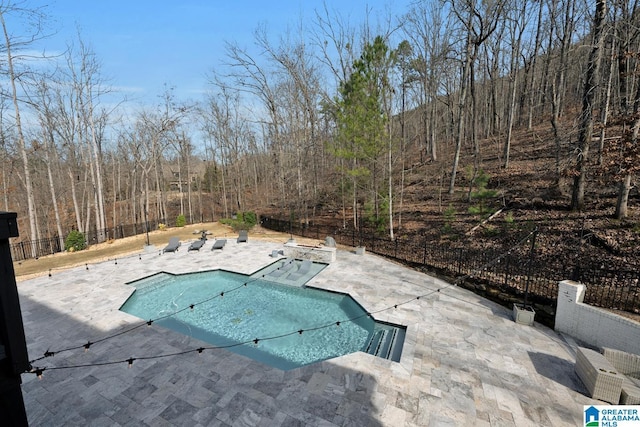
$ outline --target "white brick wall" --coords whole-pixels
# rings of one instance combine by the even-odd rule
[[[640,354],[640,323],[615,314],[605,310],[584,304],[585,285],[572,281],[567,280],[559,282],[558,301],[555,322],[555,330],[573,337],[591,346],[599,348],[604,347],[609,347],[636,354]]]

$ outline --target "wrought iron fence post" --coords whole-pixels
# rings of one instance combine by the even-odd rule
[[[527,278],[525,286],[524,305],[525,310],[528,305],[528,297],[530,281],[531,281],[533,262],[536,239],[538,231],[536,227],[533,233],[530,250],[529,257],[529,263],[528,267]]]
[[[423,263],[422,261],[423,266],[426,265],[427,253],[427,246],[428,244],[426,236],[424,240],[423,257]]]
[[[504,285],[505,287],[508,286],[509,271],[510,265],[510,257],[508,254],[505,258],[504,269]]]

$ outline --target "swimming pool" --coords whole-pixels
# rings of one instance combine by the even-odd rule
[[[155,322],[160,325],[216,346],[227,346],[259,339],[258,345],[246,344],[228,348],[232,351],[284,370],[291,369],[358,351],[379,351],[399,360],[404,335],[401,329],[402,340],[398,340],[397,328],[377,322],[367,314],[360,305],[348,295],[304,287],[288,286],[228,271],[216,270],[180,275],[161,273],[130,283],[136,290],[122,306],[121,310],[145,320],[157,319],[194,304],[193,308]],[[266,339],[300,330],[304,332],[275,339]],[[329,327],[314,330],[305,330],[324,325]]]

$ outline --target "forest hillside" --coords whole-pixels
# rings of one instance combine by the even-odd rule
[[[227,40],[224,63],[206,70],[209,82],[200,99],[181,99],[173,87],[166,86],[156,105],[133,105],[104,82],[99,57],[80,35],[59,58],[32,57],[34,42],[47,44],[41,29],[49,17],[42,9],[8,1],[0,11],[4,29],[0,121],[0,201],[4,210],[16,212],[26,257],[63,249],[69,233],[81,233],[91,245],[119,237],[125,229],[135,231],[228,218],[248,210],[304,224],[327,223],[336,229],[365,231],[395,242],[419,238],[437,244],[505,250],[519,238],[537,228],[536,255],[564,261],[575,269],[582,259],[609,265],[614,272],[637,266],[640,229],[637,181],[640,153],[637,141],[640,124],[640,14],[637,2],[521,1],[434,0],[414,2],[398,15],[380,13],[364,22],[352,23],[337,11],[319,7],[309,21],[286,34],[271,34],[266,25],[255,28],[251,47]]]

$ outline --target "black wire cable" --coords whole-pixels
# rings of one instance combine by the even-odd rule
[[[241,285],[231,289],[222,292],[204,300],[191,304],[183,308],[163,316],[153,319],[147,320],[139,324],[132,327],[94,341],[88,341],[84,344],[70,347],[55,351],[46,350],[42,356],[28,362],[30,364],[54,356],[60,353],[77,350],[83,348],[87,350],[94,344],[100,343],[136,330],[144,325],[151,326],[152,323],[168,318],[188,310],[188,309],[193,310],[196,306],[204,304],[220,297],[224,297],[224,294],[233,292],[241,288],[264,277],[265,275],[260,276],[262,277],[256,277],[251,280],[245,282]],[[310,249],[303,252],[304,255],[313,249]],[[285,267],[283,266],[274,270],[274,271]]]
[[[454,286],[473,276],[472,272],[456,279],[453,283],[443,286],[429,292],[396,304],[372,311],[366,311],[362,314],[354,317],[304,329],[301,329],[269,337],[259,338],[222,346],[200,347],[195,349],[160,355],[139,357],[122,360],[89,364],[74,365],[51,367],[32,367],[29,373],[34,373],[40,377],[45,370],[67,369],[109,365],[128,362],[130,367],[135,360],[150,360],[167,357],[177,356],[194,352],[202,353],[203,350],[225,349],[236,347],[252,343],[256,345],[261,341],[269,341],[307,332],[319,330],[351,322],[386,311],[397,308],[418,300],[426,298],[447,288]],[[35,362],[62,352],[83,348],[87,350],[92,344],[105,341],[132,331],[144,325],[150,325],[155,321],[167,318],[219,297],[226,293],[233,292],[260,278],[255,278],[233,289],[221,293],[202,301],[156,319],[147,321],[126,330],[103,338],[94,342],[72,347],[54,352],[47,351],[43,356],[30,362]],[[474,271],[480,271],[492,265],[499,263],[501,259],[508,255],[517,247],[528,240],[537,230],[537,228],[514,245],[506,252],[479,267]]]

